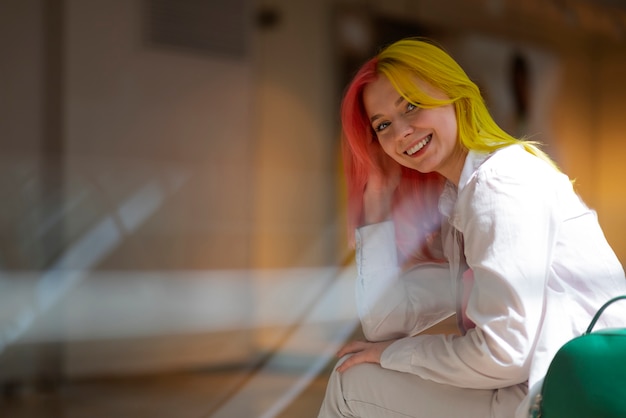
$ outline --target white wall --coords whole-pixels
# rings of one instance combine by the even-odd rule
[[[305,7],[288,1],[279,3],[280,25],[267,31],[251,28],[249,54],[239,58],[161,47],[149,43],[144,36],[145,4],[142,0],[68,0],[64,2],[64,99],[63,187],[66,209],[62,235],[81,256],[64,258],[64,268],[88,268],[134,278],[134,273],[156,271],[175,278],[180,270],[212,271],[326,266],[337,261],[336,186],[338,167],[330,61],[327,2],[313,2]],[[268,341],[276,342],[286,325],[276,326],[270,334],[249,329],[152,337],[146,345],[140,336],[79,341],[50,340],[65,372],[75,375],[113,371],[141,371],[245,360]],[[33,31],[28,43],[5,43],[3,51],[26,55],[13,62],[3,80],[21,110],[10,113],[16,120],[2,129],[6,139],[26,134],[35,146],[29,157],[39,158],[42,133],[38,121],[42,96],[41,9],[24,6],[12,11],[11,18],[27,26],[8,26],[6,39],[24,39],[19,35]],[[46,316],[54,317],[55,330],[73,322],[88,327],[93,315],[86,304],[69,303],[72,285],[86,286],[94,280],[88,275],[79,280],[49,281],[56,295]],[[246,290],[233,303],[239,307],[239,313],[250,320],[273,312],[274,306],[262,297],[264,286],[275,285],[272,274],[242,275]],[[34,322],[34,329],[46,329],[46,320]],[[14,365],[25,359],[18,353],[10,359]],[[92,234],[91,244],[79,239],[86,234]],[[71,288],[66,295],[58,289]]]
[[[279,13],[280,19],[275,27],[257,31],[255,38],[256,53],[255,68],[256,94],[254,108],[254,125],[257,138],[254,153],[256,171],[254,217],[255,215],[254,265],[263,268],[290,265],[325,265],[341,258],[342,249],[337,246],[337,205],[335,192],[339,177],[338,148],[337,105],[333,102],[334,94],[332,53],[331,0],[308,2],[279,0],[257,3],[261,6],[265,3]]]
[[[145,39],[143,25],[146,18],[145,2],[137,0],[91,1],[66,1],[67,13],[67,152],[72,155],[124,157],[171,163],[189,175],[189,181],[166,209],[158,214],[158,222],[149,222],[141,228],[143,245],[154,245],[158,255],[152,254],[153,263],[146,259],[147,266],[169,266],[177,268],[244,268],[250,264],[250,249],[246,242],[250,240],[252,196],[254,135],[251,120],[253,90],[251,60],[249,56],[233,58],[190,50],[178,50],[151,44]],[[119,252],[112,257],[118,257],[122,266],[132,267]],[[189,255],[183,255],[176,249],[181,245]],[[159,247],[167,245],[171,248],[168,252]]]

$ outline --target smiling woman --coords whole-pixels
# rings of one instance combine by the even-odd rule
[[[435,107],[421,107],[419,103],[412,103],[399,94],[393,84],[386,76],[382,75],[364,88],[363,97],[366,113],[371,116],[372,127],[381,146],[387,155],[403,166],[425,173],[437,172],[457,184],[467,149],[457,140],[457,127],[455,109],[451,103]],[[450,100],[444,93],[414,76],[414,84],[431,97],[444,103]]]
[[[511,136],[494,122],[475,84],[447,53],[425,39],[405,39],[392,44],[362,66],[347,89],[342,105],[344,160],[348,189],[348,220],[356,250],[357,275],[357,307],[366,341],[352,341],[339,350],[340,362],[330,378],[319,417],[528,417],[530,394],[539,389],[550,360],[562,344],[582,332],[598,308],[611,297],[626,293],[623,268],[606,240],[595,215],[577,196],[569,179],[536,144]],[[456,314],[458,335],[426,335],[421,332]],[[604,318],[603,326],[616,327],[626,311],[624,307]]]

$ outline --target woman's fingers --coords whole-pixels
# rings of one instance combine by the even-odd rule
[[[343,346],[337,354],[338,357],[342,357],[345,355],[355,353],[361,351],[365,348],[366,343],[367,342],[358,340],[356,341],[352,341]]]
[[[344,355],[351,354],[336,370],[340,373],[355,365],[363,363],[371,363],[380,364],[380,361],[382,353],[386,348],[394,342],[394,340],[388,340],[390,341],[379,342],[353,341],[347,344],[339,351],[338,356],[343,357]]]
[[[351,367],[356,365],[362,363],[368,362],[364,351],[360,351],[347,358],[342,364],[337,367],[337,372],[341,373],[345,371]]]

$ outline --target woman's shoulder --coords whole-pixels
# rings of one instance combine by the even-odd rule
[[[545,160],[529,152],[521,145],[514,145],[505,147],[487,155],[482,162],[473,172],[459,192],[459,198],[466,199],[477,194],[510,193],[528,196],[533,198],[546,198],[547,196],[564,192],[571,193],[573,189],[569,178]]]
[[[500,149],[490,154],[474,172],[467,183],[459,192],[455,207],[450,218],[459,217],[458,223],[463,224],[462,218],[467,220],[469,215],[478,209],[482,214],[507,210],[517,210],[528,207],[550,207],[554,210],[559,210],[563,202],[571,203],[577,200],[569,178],[540,157],[536,156],[525,150],[523,146],[514,145]]]
[[[479,177],[488,178],[517,177],[531,181],[547,181],[552,178],[561,180],[567,177],[547,161],[527,151],[522,144],[508,146],[497,150],[487,156],[481,165],[476,169],[476,173]]]

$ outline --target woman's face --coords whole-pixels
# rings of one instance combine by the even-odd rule
[[[363,93],[364,104],[367,116],[383,150],[391,157],[400,164],[424,173],[436,171],[457,185],[467,152],[458,140],[457,121],[453,104],[428,109],[417,106],[406,101],[395,89],[386,76],[380,75],[376,80],[365,87]],[[419,78],[415,77],[415,83],[424,92],[434,98],[441,99],[449,99],[444,93]]]

